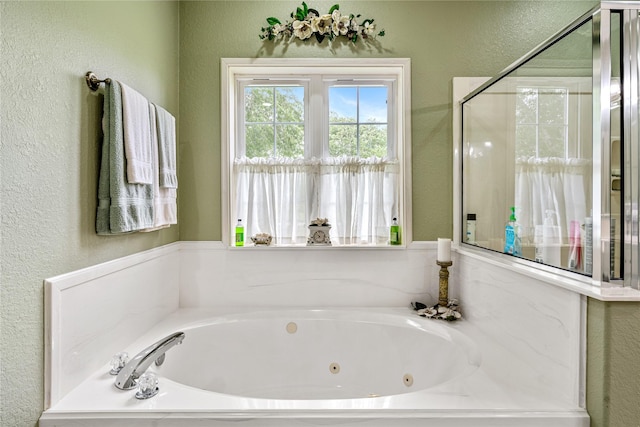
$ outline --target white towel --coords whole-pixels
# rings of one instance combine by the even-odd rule
[[[160,186],[166,188],[178,188],[176,164],[176,140],[175,117],[160,106],[155,105],[157,122],[158,150],[158,159]]]
[[[127,180],[129,184],[137,183],[142,184],[152,184],[153,180],[153,170],[151,132],[149,101],[142,95],[133,89],[120,82],[122,90],[123,116],[123,122],[125,153],[127,164]]]
[[[160,179],[158,158],[159,154],[158,127],[156,112],[156,106],[150,102],[149,106],[151,129],[152,154],[153,174],[153,192],[154,196],[153,200],[154,210],[153,227],[142,230],[146,232],[158,230],[177,223],[177,205],[176,198],[177,192],[175,188],[163,188],[160,184]]]
[[[115,80],[105,85],[103,120],[103,129],[104,135],[98,189],[98,203],[96,221],[96,230],[99,235],[114,235],[137,231],[154,226],[154,198],[152,186],[147,184],[129,184],[126,178],[122,110],[122,97],[120,85]]]

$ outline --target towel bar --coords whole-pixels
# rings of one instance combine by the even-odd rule
[[[85,78],[88,86],[92,91],[96,91],[98,90],[101,83],[110,83],[112,79],[108,78],[107,78],[103,80],[98,79],[96,75],[91,71],[89,71],[85,74]]]

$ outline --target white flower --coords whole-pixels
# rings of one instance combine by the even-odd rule
[[[337,36],[342,35],[346,35],[348,31],[350,23],[350,20],[348,16],[341,16],[339,10],[335,10],[332,14],[332,29],[333,33]]]
[[[320,34],[327,34],[331,32],[332,18],[330,14],[326,14],[319,17],[314,17],[311,21],[311,27],[313,32]]]
[[[356,33],[358,32],[360,27],[359,26],[355,19],[351,21],[349,30]]]
[[[458,312],[454,310],[449,308],[445,308],[445,310],[441,311],[439,307],[438,312],[440,313],[439,316],[441,319],[448,320],[455,320],[460,318],[462,315]]]
[[[433,307],[428,307],[423,309],[417,310],[417,314],[423,317],[431,318],[437,315],[438,311]]]
[[[370,36],[374,34],[375,30],[375,24],[372,23],[368,21],[366,21],[363,26],[363,32],[362,30],[363,35]]]
[[[329,225],[328,220],[328,218],[317,218],[311,221],[311,225],[323,226],[324,225]]]
[[[309,21],[303,21],[295,20],[292,25],[293,27],[293,35],[303,40],[309,38],[313,32]]]
[[[280,24],[275,24],[272,28],[272,32],[274,36],[277,36],[286,29],[286,25]]]

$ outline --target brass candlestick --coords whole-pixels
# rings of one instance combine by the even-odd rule
[[[438,305],[443,307],[447,307],[448,303],[448,280],[449,276],[448,267],[452,266],[452,261],[437,261],[437,263],[440,267],[439,276],[439,296]]]

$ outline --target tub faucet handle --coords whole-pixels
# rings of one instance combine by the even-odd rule
[[[126,364],[129,360],[129,356],[127,352],[120,352],[115,354],[112,358],[110,363],[111,369],[109,373],[112,375],[117,375],[120,371]]]
[[[158,385],[159,381],[157,375],[152,372],[144,372],[138,380],[138,390],[134,396],[138,399],[147,399],[154,396],[158,393],[159,389]]]

